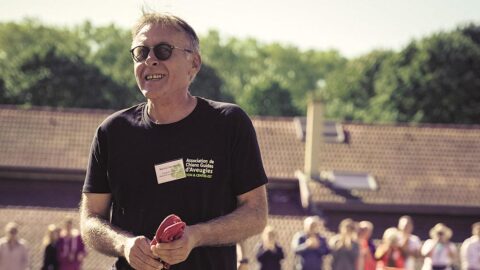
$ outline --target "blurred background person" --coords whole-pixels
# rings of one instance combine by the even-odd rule
[[[81,265],[86,255],[85,247],[78,229],[73,228],[73,221],[71,218],[67,218],[64,223],[64,227],[61,231],[60,236],[57,242],[57,255],[59,270],[81,270]]]
[[[236,245],[237,265],[237,270],[249,270],[249,260],[247,256],[246,255],[246,240],[239,242]]]
[[[306,217],[304,221],[304,230],[296,233],[292,240],[292,248],[296,254],[295,270],[321,270],[322,268],[324,256],[330,253],[326,238],[323,235],[324,228],[323,221],[317,216]]]
[[[371,237],[374,228],[373,224],[369,221],[360,221],[358,227],[358,232],[359,254],[359,265],[358,270],[376,270],[376,261],[374,256],[376,248]]]
[[[406,215],[399,218],[398,225],[398,229],[400,232],[399,238],[400,244],[403,250],[406,257],[405,266],[405,270],[415,270],[415,260],[421,256],[421,252],[420,252],[422,245],[421,241],[418,236],[412,234],[414,228],[414,224],[412,218]]]
[[[400,245],[400,233],[396,227],[392,227],[385,230],[381,243],[376,250],[375,257],[378,260],[377,265],[377,270],[398,269],[405,269],[405,261],[406,257],[403,250]]]
[[[262,234],[261,238],[261,242],[257,245],[256,250],[256,258],[260,265],[260,270],[281,270],[281,262],[284,258],[284,253],[282,248],[277,241],[277,234],[272,226],[266,226]]]
[[[60,228],[59,228],[54,224],[50,224],[47,228],[47,232],[43,239],[44,253],[43,264],[41,270],[58,270],[57,251],[56,245],[59,237],[60,232]]]
[[[452,270],[452,265],[454,261],[457,257],[457,251],[456,247],[450,240],[452,233],[451,229],[442,223],[438,223],[429,231],[430,239],[426,240],[421,250],[422,255],[425,256],[424,262],[422,270]]]
[[[461,248],[461,264],[463,270],[480,270],[480,222],[477,222],[472,225],[472,236],[463,242]]]
[[[331,266],[332,270],[353,270],[358,269],[359,261],[358,262],[359,254],[359,246],[357,242],[356,227],[356,223],[352,219],[348,218],[341,221],[339,225],[338,234],[334,236],[330,240],[330,245],[332,257],[332,264]]]
[[[29,264],[27,244],[25,240],[18,237],[18,225],[14,222],[8,222],[5,227],[5,236],[0,239],[0,270],[29,270]]]

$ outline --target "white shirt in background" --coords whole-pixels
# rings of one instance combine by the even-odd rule
[[[478,236],[472,236],[464,241],[461,247],[461,251],[460,253],[462,265],[462,269],[465,270],[480,270],[480,237]]]
[[[0,270],[29,270],[28,261],[28,251],[26,247],[26,242],[22,239],[18,240],[17,244],[11,245],[9,244],[6,238],[0,238]]]
[[[407,247],[410,253],[411,252],[420,251],[420,250],[422,246],[421,241],[418,236],[414,235],[410,235],[408,239]],[[416,260],[414,256],[409,256],[406,258],[405,265],[405,270],[415,270],[415,260]],[[403,242],[402,235],[400,241]]]
[[[435,244],[435,240],[429,239],[425,241],[425,242],[422,248],[422,254],[426,255],[422,269],[423,270],[431,270],[433,265],[438,266],[443,266],[441,265],[449,266],[453,263],[452,259],[449,254],[448,250],[450,249],[453,253],[457,253],[457,247],[452,243],[448,243],[447,245],[439,244],[432,250],[431,257],[425,254],[429,249],[430,251]],[[447,267],[447,270],[451,270],[451,267]]]

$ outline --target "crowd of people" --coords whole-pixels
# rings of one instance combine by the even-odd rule
[[[397,227],[391,227],[386,229],[381,240],[376,243],[371,239],[374,226],[371,222],[367,221],[356,222],[348,218],[341,221],[339,225],[337,234],[333,235],[327,233],[322,219],[317,216],[311,216],[304,219],[304,229],[294,235],[291,245],[295,256],[295,270],[321,270],[324,264],[325,255],[331,255],[331,270],[394,270],[398,269],[411,270],[418,269],[416,262],[423,258],[422,270],[480,270],[480,222],[474,223],[472,227],[472,235],[462,243],[460,250],[450,240],[453,231],[443,223],[436,224],[429,232],[430,238],[422,242],[420,238],[413,234],[414,225],[411,217],[407,216],[400,217]],[[43,240],[44,254],[41,270],[79,270],[86,255],[86,250],[78,230],[73,227],[72,219],[66,219],[61,227],[50,223]],[[0,270],[25,270],[30,269],[28,245],[26,241],[18,236],[18,224],[11,222],[5,226],[5,236],[0,239]],[[261,236],[261,240],[255,248],[256,259],[260,266],[260,270],[280,270],[286,255],[278,240],[278,234],[273,226],[266,226]],[[241,265],[238,269],[250,269]],[[454,265],[459,261],[461,265]]]
[[[60,227],[55,224],[48,225],[47,230],[42,243],[44,248],[43,261],[40,270],[80,270],[83,261],[86,255],[86,250],[79,231],[73,227],[73,219],[67,218]],[[31,269],[29,259],[29,251],[27,241],[18,236],[18,224],[14,222],[9,222],[5,227],[5,236],[0,239],[0,270],[27,270]]]
[[[371,237],[374,227],[372,223],[368,221],[355,222],[351,219],[345,219],[340,222],[338,229],[338,233],[332,236],[327,236],[323,220],[316,216],[304,219],[304,229],[293,236],[292,243],[292,249],[295,254],[295,270],[321,270],[324,263],[324,256],[331,255],[330,265],[332,270],[394,270],[398,269],[411,270],[418,269],[416,262],[423,259],[422,270],[454,270],[461,265],[461,270],[480,270],[480,222],[474,223],[472,227],[472,236],[464,241],[459,252],[455,244],[451,242],[452,230],[442,223],[436,224],[429,232],[430,238],[422,243],[419,237],[413,234],[413,222],[411,217],[407,216],[400,217],[397,227],[391,227],[386,229],[381,240],[375,244]],[[256,257],[261,270],[281,270],[281,262],[285,257],[283,249],[277,239],[275,229],[267,225],[262,236],[262,241],[256,245]],[[455,264],[459,261],[460,265]]]

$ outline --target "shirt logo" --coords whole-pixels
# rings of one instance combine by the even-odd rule
[[[214,163],[215,163],[213,159],[204,159],[198,158],[194,159],[188,158],[186,160],[185,166],[185,170],[186,176],[190,177],[203,178],[210,179],[213,177]]]

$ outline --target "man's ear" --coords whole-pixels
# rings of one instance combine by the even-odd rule
[[[200,54],[197,52],[196,51],[193,55],[192,68],[193,68],[196,70],[197,74],[200,69],[202,62]]]
[[[200,70],[202,61],[201,58],[200,54],[198,52],[194,52],[192,56],[193,56],[192,64],[192,68],[189,72],[190,80],[191,83],[193,80]]]

